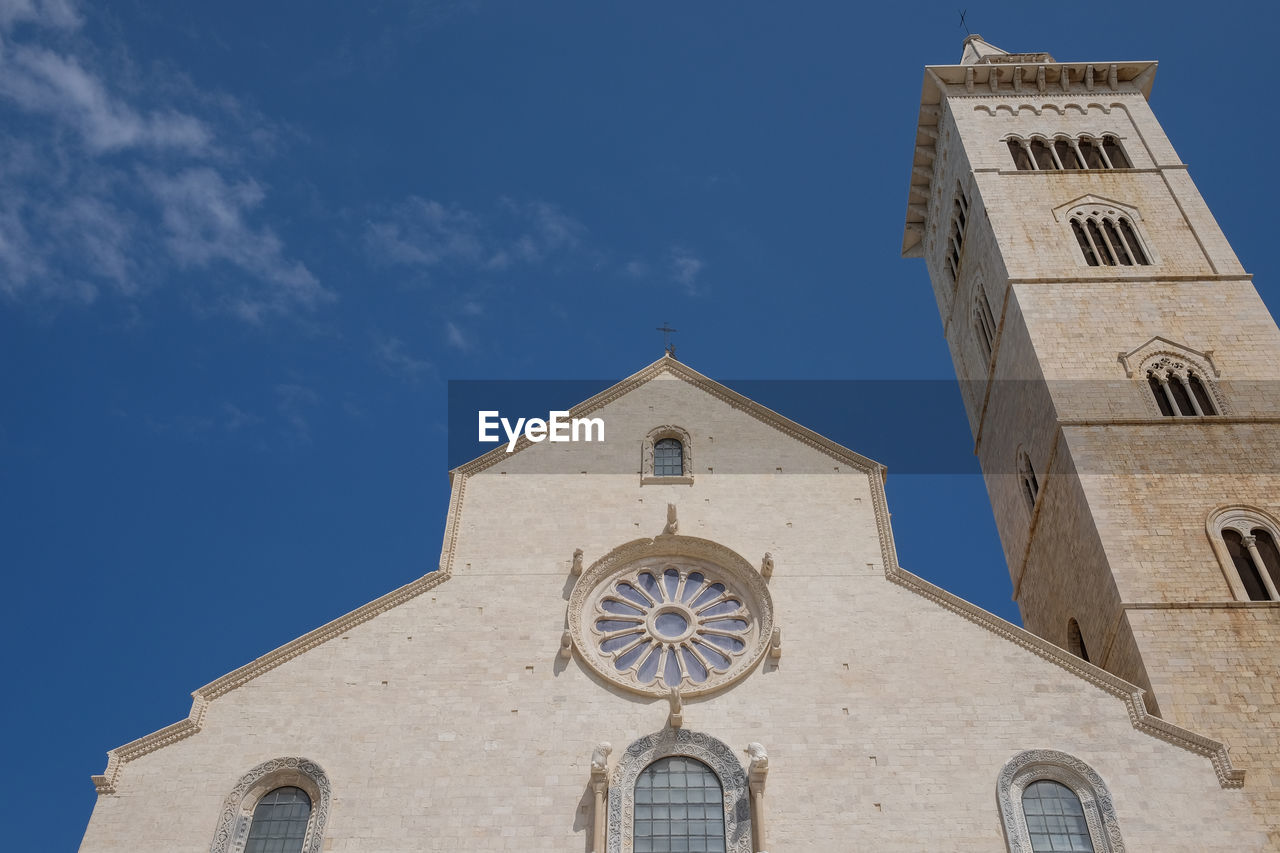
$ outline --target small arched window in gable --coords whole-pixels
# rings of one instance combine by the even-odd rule
[[[1231,507],[1214,512],[1209,521],[1209,533],[1221,542],[1220,561],[1224,550],[1229,565],[1224,561],[1223,568],[1228,576],[1229,584],[1238,599],[1252,601],[1280,601],[1280,548],[1277,544],[1280,532],[1274,520],[1259,511],[1243,507]]]
[[[287,786],[274,789],[265,795],[255,807],[244,853],[301,853],[306,836],[311,810],[311,799],[301,788]]]
[[[637,777],[634,794],[634,850],[656,853],[671,851],[706,851],[710,853],[726,853],[724,795],[719,779],[706,764],[688,756],[671,756],[652,762]]]
[[[680,476],[684,475],[683,466],[683,446],[679,440],[672,438],[664,438],[655,443],[654,450],[654,476]]]
[[[665,425],[652,429],[644,440],[641,480],[641,484],[680,484],[691,485],[693,481],[693,470],[690,435],[685,429],[674,425]]]

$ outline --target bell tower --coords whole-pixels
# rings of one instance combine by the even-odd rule
[[[1280,333],[1148,104],[1156,70],[1154,61],[1059,62],[1046,53],[1010,54],[971,35],[958,65],[926,67],[915,141],[902,252],[926,262],[1025,627],[1146,690],[1150,710],[1179,725],[1224,741],[1247,774],[1246,786],[1280,844],[1280,472]]]

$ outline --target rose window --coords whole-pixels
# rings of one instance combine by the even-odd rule
[[[713,690],[743,675],[760,657],[771,629],[771,610],[767,604],[768,592],[757,571],[735,556],[743,565],[731,570],[716,562],[682,554],[629,560],[623,569],[616,568],[619,561],[603,560],[581,579],[570,604],[570,623],[579,650],[600,674],[622,686],[648,694],[664,694],[676,687],[688,696]],[[688,537],[677,537],[683,541],[702,542]]]
[[[618,672],[630,672],[639,683],[646,686],[659,678],[666,687],[679,687],[686,681],[699,685],[705,683],[712,672],[728,672],[734,659],[745,651],[749,624],[742,599],[729,591],[724,583],[708,579],[704,572],[670,567],[660,570],[646,569],[615,582],[609,592],[597,601],[598,617],[594,623],[600,651],[611,657]]]

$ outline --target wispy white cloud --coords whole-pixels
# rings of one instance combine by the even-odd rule
[[[471,345],[470,340],[456,324],[451,321],[446,321],[445,332],[446,342],[451,346],[457,349],[465,351],[470,349]]]
[[[364,236],[365,248],[375,262],[441,269],[500,272],[519,264],[536,265],[555,255],[572,253],[581,246],[587,230],[584,225],[552,204],[543,201],[521,202],[502,197],[493,213],[483,214],[446,205],[434,200],[411,196],[403,202],[381,212],[367,223]]]
[[[375,354],[382,366],[390,372],[401,375],[411,380],[418,380],[432,369],[432,364],[428,361],[416,357],[409,352],[407,347],[401,339],[395,336],[377,340],[375,344]]]
[[[276,386],[277,411],[288,427],[288,435],[302,443],[309,443],[311,439],[309,413],[320,401],[319,395],[311,389],[297,384],[280,384]]]
[[[677,246],[672,248],[669,255],[671,277],[691,294],[697,292],[699,276],[706,265],[704,260],[687,248]]]
[[[259,322],[269,313],[287,314],[296,308],[310,309],[335,298],[302,263],[285,258],[282,242],[269,227],[250,225],[248,213],[260,205],[265,194],[255,181],[230,182],[211,168],[198,166],[173,175],[144,170],[143,181],[159,203],[166,244],[180,266],[204,268],[221,261],[238,268],[267,286],[227,296],[228,307],[244,320]]]
[[[74,28],[80,26],[82,20],[72,0],[0,0],[0,30],[7,30],[19,23],[29,23],[52,28]]]
[[[211,133],[201,120],[173,109],[154,110],[145,115],[109,93],[103,80],[83,68],[78,60],[40,47],[19,45],[6,48],[0,57],[0,95],[27,112],[50,116],[75,130],[89,150],[100,152],[138,146],[184,149],[195,152],[206,150],[211,142]]]
[[[177,279],[207,295],[204,300],[248,322],[261,322],[268,316],[309,312],[334,298],[302,261],[292,257],[267,218],[264,187],[245,171],[245,163],[270,145],[276,129],[228,96],[200,91],[173,68],[147,75],[132,66],[122,45],[95,46],[81,29],[82,9],[68,0],[0,0],[0,126],[9,129],[0,136],[0,295],[9,299],[88,304],[109,292],[131,300]]]

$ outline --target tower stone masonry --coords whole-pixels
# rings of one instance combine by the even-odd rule
[[[1280,822],[1280,603],[1275,589],[1280,570],[1275,551],[1280,492],[1280,333],[1149,105],[1155,62],[1060,63],[1048,54],[1009,54],[972,35],[959,65],[926,68],[902,254],[926,260],[1025,627],[1146,690],[1146,707],[1167,720],[1222,740],[1247,776],[1246,793],[1277,845]]]

